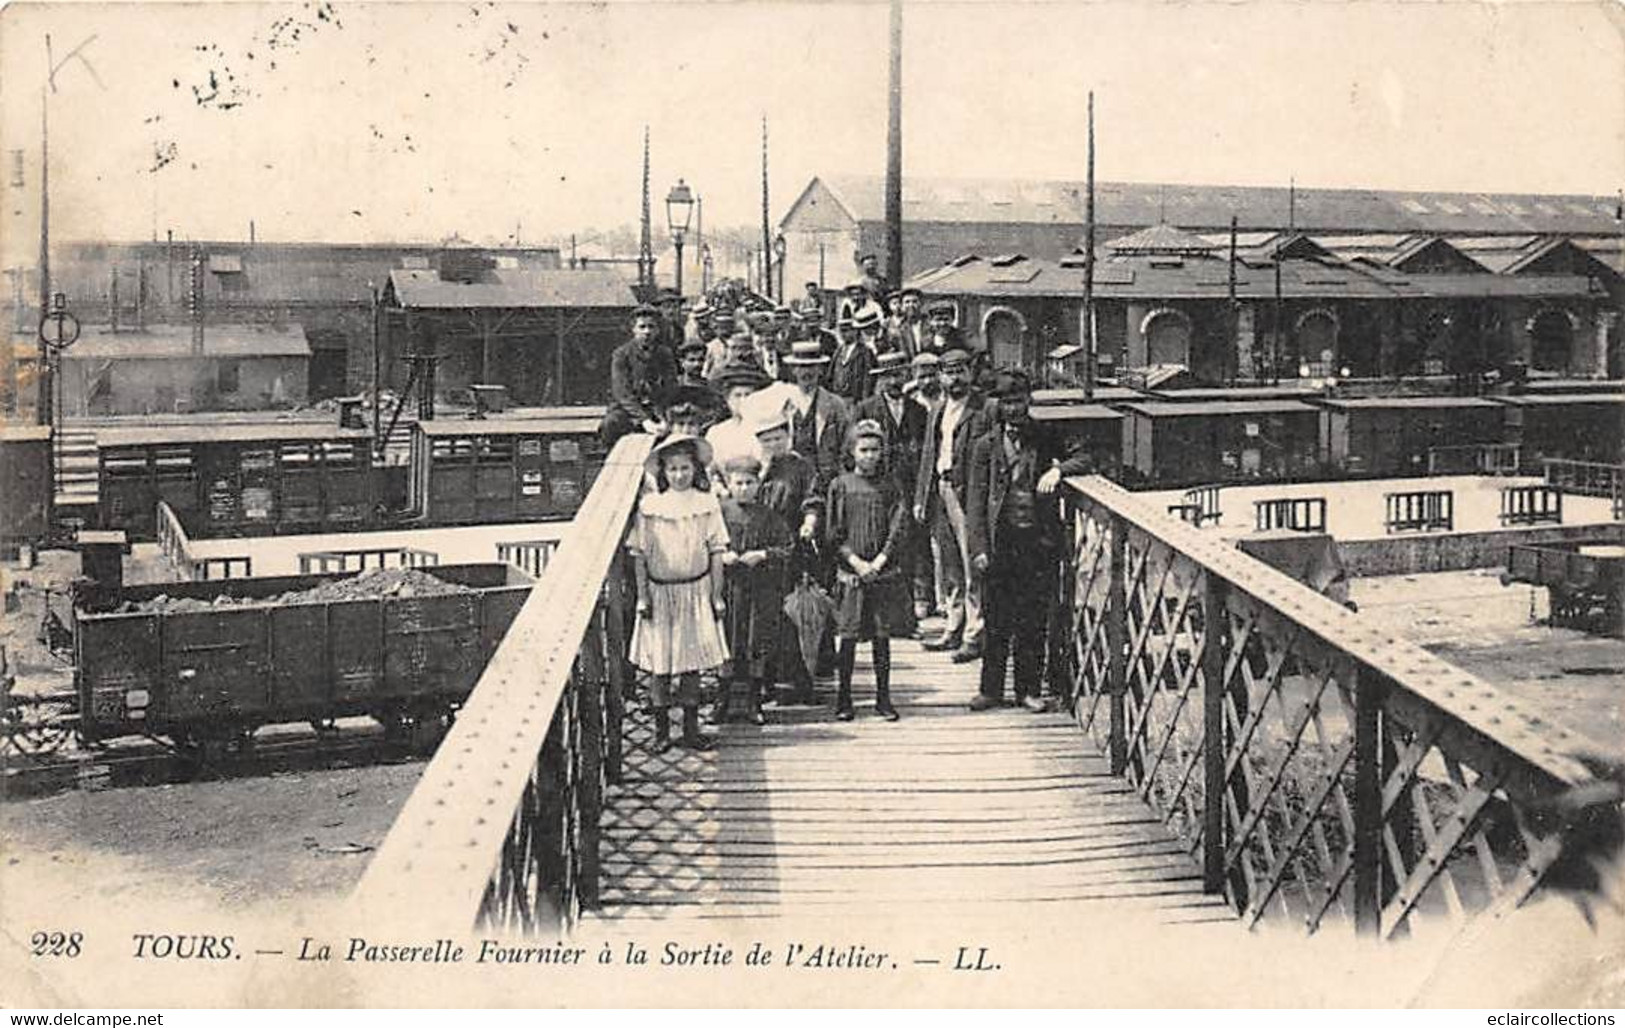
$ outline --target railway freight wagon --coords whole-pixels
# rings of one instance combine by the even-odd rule
[[[351,573],[162,584],[124,588],[115,612],[77,612],[74,636],[78,728],[86,742],[137,734],[169,738],[182,745],[200,745],[243,736],[263,725],[370,715],[390,727],[417,724],[453,711],[471,690],[532,588],[531,578],[506,564],[432,566],[408,574],[429,576],[446,587],[433,590],[359,588],[367,580]],[[287,595],[301,593],[317,598],[303,601]]]
[[[1478,470],[1473,455],[1478,448],[1504,442],[1505,409],[1491,400],[1467,397],[1375,397],[1367,398],[1328,398],[1320,401],[1325,462],[1345,475],[1391,477],[1429,473],[1429,451],[1434,451],[1436,470],[1454,470],[1450,454],[1462,455],[1460,471]]]
[[[370,450],[370,432],[327,424],[205,423],[124,429],[104,429],[98,432],[99,517],[101,526],[125,531],[132,539],[152,539],[155,534],[155,509],[160,500],[169,504],[192,537],[246,536],[351,530],[365,527],[373,521],[377,502]]]
[[[607,455],[597,432],[603,408],[556,408],[525,415],[418,422],[414,429],[410,490],[412,510],[424,524],[443,525],[508,522],[571,517],[581,505]]]
[[[1625,393],[1590,393],[1565,395],[1520,395],[1497,398],[1505,412],[1507,441],[1521,444],[1524,465],[1537,474],[1543,457],[1617,464],[1622,460],[1622,436],[1625,432]]]
[[[1297,400],[1259,400],[1230,402],[1149,402],[1122,404],[1122,461],[1126,475],[1133,481],[1166,486],[1261,479],[1282,480],[1313,473],[1318,465],[1319,410]]]
[[[1095,472],[1115,477],[1121,458],[1124,414],[1103,404],[1051,404],[1031,407],[1033,421],[1054,429],[1070,446],[1088,455],[1093,461]]]
[[[22,544],[34,545],[47,534],[52,499],[51,430],[49,426],[0,425],[0,556],[9,556]]]

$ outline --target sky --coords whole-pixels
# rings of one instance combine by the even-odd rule
[[[0,142],[5,149],[6,265],[32,262],[46,33],[60,66],[50,104],[52,225],[55,238],[245,238],[252,218],[260,240],[433,241],[455,233],[475,241],[558,242],[574,232],[636,221],[643,126],[650,130],[656,227],[664,225],[659,199],[679,176],[704,197],[708,225],[747,225],[760,221],[761,118],[769,121],[772,215],[776,222],[813,174],[883,172],[887,89],[885,4],[759,2],[556,4],[333,3],[329,4],[10,4],[0,14]],[[1097,93],[1098,176],[1104,180],[1339,186],[1429,190],[1613,193],[1625,184],[1625,6],[1589,3],[1339,2],[936,3],[905,4],[904,152],[905,174],[1081,179],[1087,91]],[[24,150],[24,189],[14,189],[11,150]],[[89,36],[84,64],[62,57]]]

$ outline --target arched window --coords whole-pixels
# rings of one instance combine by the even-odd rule
[[[1164,307],[1151,310],[1141,322],[1141,332],[1145,339],[1148,365],[1173,364],[1190,367],[1193,327],[1190,318],[1183,312],[1173,308]]]
[[[1571,311],[1556,307],[1544,307],[1536,312],[1528,321],[1526,328],[1531,338],[1531,366],[1539,370],[1566,371],[1569,367],[1573,341],[1580,327],[1578,318]]]
[[[994,367],[1024,367],[1028,364],[1026,352],[1027,321],[1020,312],[1004,306],[994,306],[983,315],[981,331]]]
[[[1294,332],[1300,364],[1308,365],[1311,376],[1324,377],[1334,374],[1338,356],[1338,342],[1340,330],[1340,321],[1335,311],[1323,307],[1306,311],[1297,318],[1294,327]]]

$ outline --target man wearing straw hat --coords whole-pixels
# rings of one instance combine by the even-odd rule
[[[837,326],[841,342],[835,355],[830,376],[830,390],[855,405],[868,398],[872,390],[871,372],[874,366],[875,352],[865,343],[864,336],[868,330],[880,326],[880,315],[871,308],[866,308],[857,315],[841,319]]]
[[[790,393],[787,413],[790,419],[792,445],[795,451],[813,463],[818,476],[818,491],[821,496],[843,469],[845,438],[852,422],[850,406],[838,395],[823,387],[821,381],[831,358],[825,354],[819,340],[805,340],[794,343],[783,361],[789,368],[796,388]]]

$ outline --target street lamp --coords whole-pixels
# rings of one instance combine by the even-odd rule
[[[695,201],[691,188],[680,178],[670,191],[666,199],[668,222],[674,245],[676,258],[675,287],[678,294],[682,294],[683,245],[688,229]]]
[[[784,304],[786,300],[785,287],[785,259],[788,247],[787,242],[781,231],[773,238],[772,247],[777,269],[777,294],[780,304]]]

